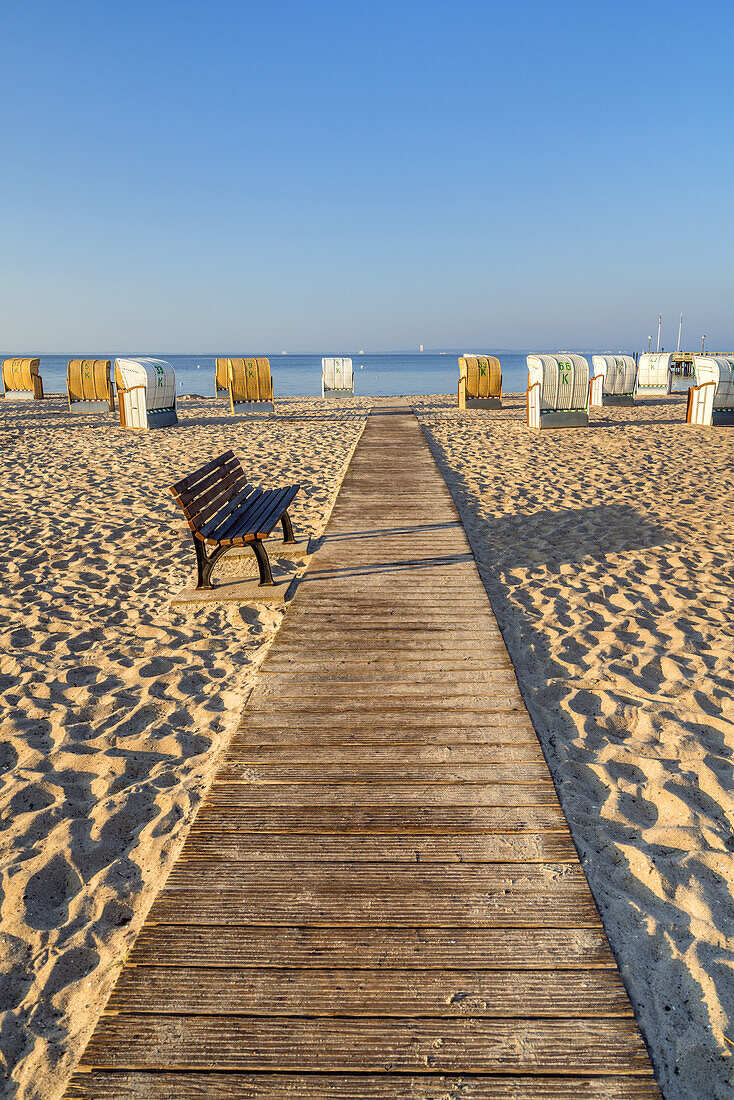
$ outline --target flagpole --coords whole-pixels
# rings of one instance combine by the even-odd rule
[[[662,316],[660,313],[659,318],[657,340],[657,344],[656,351],[659,352],[660,348],[660,342],[661,326]]]
[[[681,334],[683,316],[681,312],[679,324],[678,341],[676,352],[680,352]]]

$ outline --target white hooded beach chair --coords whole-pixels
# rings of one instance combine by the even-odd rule
[[[643,353],[639,359],[635,392],[635,397],[666,396],[672,391],[672,353]]]
[[[698,425],[734,424],[734,358],[715,356],[695,355],[694,360],[695,384],[689,389],[686,421],[691,424]]]
[[[2,365],[2,391],[6,400],[39,400],[44,398],[42,381],[39,371],[39,358],[27,358],[17,357],[5,359]]]
[[[587,426],[589,422],[589,408],[590,394],[588,361],[583,356],[575,354],[527,355],[528,375],[527,402],[527,424],[534,429]]]
[[[114,391],[111,375],[111,361],[99,359],[73,359],[68,362],[67,373],[67,391],[70,413],[115,412]]]
[[[322,389],[322,397],[340,397],[353,395],[354,389],[352,358],[343,358],[327,357],[322,359],[322,373],[321,377]]]
[[[630,406],[634,404],[634,395],[637,369],[633,358],[628,355],[603,354],[593,356],[593,375],[590,382],[590,407],[615,406]]]
[[[118,358],[115,362],[115,375],[121,424],[124,428],[142,430],[177,425],[176,385],[174,368],[168,362],[150,358]]]

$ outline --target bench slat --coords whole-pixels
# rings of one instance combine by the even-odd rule
[[[238,459],[233,458],[209,475],[195,486],[187,491],[176,496],[182,507],[186,507],[197,500],[226,477],[233,473],[244,472]]]
[[[183,493],[200,480],[230,459],[234,457],[234,452],[230,449],[219,456],[202,467],[175,483],[171,488],[172,492],[179,495]]]
[[[261,517],[269,510],[275,495],[280,495],[281,490],[264,490],[260,499],[254,504],[253,508],[242,512],[234,518],[235,522],[230,525],[225,537],[219,536],[218,541],[222,544],[233,544],[239,540],[250,541],[256,537],[257,526]]]
[[[200,536],[207,540],[219,542],[226,534],[227,529],[237,522],[239,516],[249,514],[248,510],[257,508],[260,500],[269,491],[263,490],[247,485],[240,493],[229,501],[226,506],[199,529]]]
[[[199,530],[221,511],[230,502],[240,493],[247,488],[255,488],[250,486],[243,471],[238,471],[237,475],[227,479],[212,491],[207,502],[200,506],[198,502],[189,507],[188,513],[193,521],[195,528]]]
[[[299,490],[299,486],[291,486],[286,488],[284,497],[270,510],[270,512],[260,519],[257,535],[262,538],[268,537],[273,528],[277,525],[284,511],[289,507]]]
[[[298,492],[299,487],[286,487],[282,489],[268,491],[267,498],[262,501],[260,506],[256,511],[238,517],[238,522],[230,528],[225,538],[219,538],[220,543],[233,545],[242,542],[251,541],[255,538],[266,538],[279,521],[282,515]]]

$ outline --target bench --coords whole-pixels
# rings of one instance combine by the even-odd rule
[[[219,559],[233,547],[250,546],[257,560],[261,586],[270,586],[274,584],[268,555],[263,542],[278,524],[282,524],[285,546],[295,543],[291,521],[287,510],[301,487],[297,485],[271,489],[258,488],[249,484],[245,471],[233,451],[229,450],[173,485],[169,490],[183,511],[193,536],[197,566],[197,589],[212,589],[211,574]]]

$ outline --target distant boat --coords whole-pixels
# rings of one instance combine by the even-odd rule
[[[281,353],[281,355],[286,355],[287,353],[284,349]]]
[[[364,354],[364,350],[359,348],[358,355],[362,355]]]

